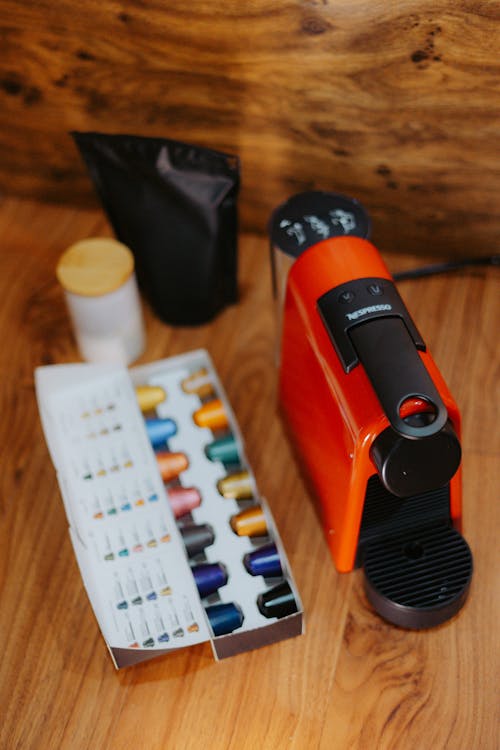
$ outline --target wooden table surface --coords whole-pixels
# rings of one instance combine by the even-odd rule
[[[144,362],[202,347],[209,349],[235,411],[261,491],[268,499],[285,545],[306,612],[306,635],[215,663],[207,643],[118,672],[114,669],[85,593],[71,546],[62,502],[39,422],[34,393],[33,370],[37,365],[78,360],[54,266],[59,254],[75,239],[110,233],[101,213],[4,199],[0,204],[1,377],[0,608],[0,747],[28,749],[179,748],[297,749],[392,748],[498,749],[498,654],[499,590],[495,567],[499,528],[497,466],[499,452],[498,403],[499,359],[498,355],[499,279],[496,269],[479,269],[398,284],[460,407],[463,419],[464,533],[474,553],[475,571],[469,599],[457,618],[431,631],[411,632],[391,627],[374,614],[364,597],[361,571],[340,575],[333,568],[312,503],[294,461],[276,409],[276,371],[273,363],[274,333],[267,240],[254,235],[240,238],[240,304],[224,311],[213,323],[192,329],[167,327],[146,311],[148,342]],[[401,255],[385,256],[392,271],[418,265],[425,259]]]

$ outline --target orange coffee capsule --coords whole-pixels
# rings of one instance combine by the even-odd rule
[[[194,422],[197,426],[206,428],[213,430],[224,429],[228,427],[228,420],[222,401],[219,399],[214,399],[202,405],[193,415]]]
[[[230,519],[230,525],[234,532],[239,536],[246,536],[253,537],[264,536],[268,533],[266,520],[261,506],[253,506],[242,511]]]
[[[187,456],[181,452],[174,452],[160,451],[155,454],[162,479],[166,483],[178,477],[180,473],[188,468],[189,464]]]

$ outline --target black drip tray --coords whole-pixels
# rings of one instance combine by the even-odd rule
[[[409,531],[371,543],[367,548],[364,562],[365,586],[368,598],[376,610],[384,619],[404,628],[418,629],[435,626],[451,618],[463,605],[467,596],[473,569],[472,555],[466,540],[454,529],[443,522],[427,527]]]

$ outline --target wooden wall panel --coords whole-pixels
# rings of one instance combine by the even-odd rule
[[[89,180],[68,134],[71,129],[167,136],[218,148],[241,155],[243,183],[240,211],[244,227],[264,231],[270,211],[293,192],[318,187],[355,195],[369,208],[374,220],[374,238],[383,248],[447,254],[491,253],[500,224],[497,208],[500,167],[496,139],[498,132],[499,5],[487,0],[401,0],[395,4],[377,0],[250,0],[244,4],[221,0],[185,2],[153,0],[130,1],[0,0],[0,190],[45,200],[96,204]]]

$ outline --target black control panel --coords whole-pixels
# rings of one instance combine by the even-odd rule
[[[320,191],[307,191],[293,196],[275,210],[271,218],[269,228],[271,244],[291,257],[299,257],[307,248],[327,238],[346,235],[368,238],[370,234],[371,222],[368,214],[362,205],[355,199],[332,192]]]
[[[369,277],[355,280],[333,288],[317,300],[317,308],[332,342],[346,372],[350,372],[359,362],[359,358],[348,331],[357,326],[378,318],[395,317],[402,319],[416,348],[425,352],[425,344],[410,316],[394,284],[388,279]]]

